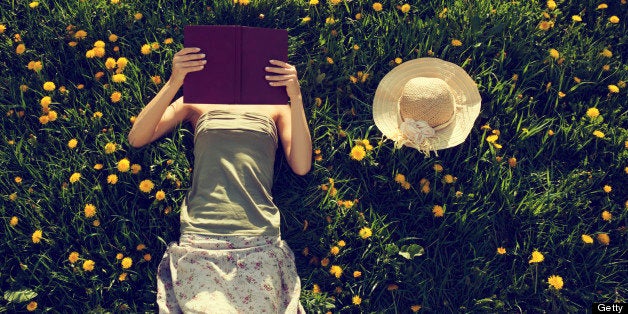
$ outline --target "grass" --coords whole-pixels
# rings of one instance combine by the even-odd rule
[[[593,302],[627,302],[626,221],[628,217],[628,111],[626,106],[628,5],[618,0],[599,8],[601,1],[558,1],[555,9],[540,1],[445,1],[410,2],[410,12],[402,13],[400,1],[381,1],[383,11],[375,12],[372,1],[357,0],[311,4],[306,1],[252,1],[246,5],[225,1],[61,1],[34,2],[11,0],[0,3],[0,106],[5,113],[0,119],[0,255],[0,312],[155,312],[156,268],[168,242],[178,239],[178,209],[190,182],[192,137],[186,125],[147,147],[133,150],[126,141],[132,119],[169,78],[171,56],[182,47],[184,24],[235,24],[289,29],[290,38],[289,62],[297,67],[315,151],[313,170],[303,178],[292,174],[283,157],[276,160],[275,199],[282,212],[282,233],[294,252],[303,287],[301,301],[309,312],[586,312]],[[477,83],[482,97],[482,110],[468,139],[461,145],[427,157],[409,148],[395,149],[373,124],[371,103],[379,80],[399,62],[430,55],[461,65]],[[126,57],[125,82],[116,84],[105,60]],[[362,160],[352,160],[348,153],[363,139],[373,146]],[[85,55],[99,39],[105,44],[103,57],[89,58]],[[117,167],[123,158],[142,168],[136,173]],[[552,274],[564,279],[562,290],[551,287],[547,281]],[[149,193],[140,192],[139,185],[145,179],[156,185]],[[535,249],[545,256],[541,263],[529,263]],[[96,206],[95,217],[85,217],[86,203]],[[332,265],[343,268],[339,279],[329,273]],[[124,270],[121,258],[130,256],[134,265]],[[41,70],[28,69],[30,61],[41,61]],[[148,54],[141,53],[142,45],[157,43]],[[442,218],[433,215],[435,204],[445,210]],[[358,233],[367,227],[373,234],[363,239]],[[73,172],[82,174],[77,183],[69,181]],[[54,90],[44,91],[44,82],[54,82]],[[40,104],[45,96],[51,97],[47,110]],[[115,91],[123,95],[118,103],[110,98]],[[107,143],[115,143],[115,152],[105,152]],[[395,180],[398,174],[405,175],[405,186]],[[164,200],[156,200],[157,190],[165,191]],[[584,243],[583,235],[590,235],[594,243]],[[67,146],[71,139],[78,140],[75,149]],[[108,182],[110,175],[118,176],[115,185]],[[70,261],[70,252],[78,252],[78,259]],[[560,53],[557,58],[550,56],[550,48]],[[77,40],[80,29],[87,35]],[[597,118],[589,109],[598,108]]]

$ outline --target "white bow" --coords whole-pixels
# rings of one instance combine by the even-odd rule
[[[420,151],[429,156],[429,152],[431,149],[431,145],[427,139],[435,136],[435,130],[425,121],[416,121],[412,119],[406,119],[401,124],[399,128],[400,132],[395,143],[395,147],[399,148],[403,145],[409,143]]]

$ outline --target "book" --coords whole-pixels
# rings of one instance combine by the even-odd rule
[[[228,25],[189,25],[184,27],[184,47],[198,47],[206,56],[207,62],[203,70],[188,73],[185,78],[183,86],[184,102],[189,103],[226,104],[287,104],[289,100],[285,87],[271,87],[265,77],[267,75],[278,75],[266,71],[265,67],[274,66],[268,61],[272,59],[286,62],[288,51],[288,35],[286,30]]]

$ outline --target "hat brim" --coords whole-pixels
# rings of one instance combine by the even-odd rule
[[[377,87],[373,102],[373,118],[377,127],[386,137],[393,138],[400,132],[399,127],[403,120],[399,113],[398,102],[406,83],[411,79],[419,77],[439,78],[446,83],[454,94],[458,108],[456,111],[454,120],[446,127],[435,132],[435,136],[429,139],[431,149],[436,150],[452,147],[460,144],[467,138],[480,111],[481,99],[477,85],[464,69],[453,63],[436,58],[419,58],[402,63],[386,74]],[[405,145],[416,148],[411,144]]]

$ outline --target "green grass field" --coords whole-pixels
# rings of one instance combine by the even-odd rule
[[[184,24],[235,24],[289,29],[291,63],[297,67],[314,146],[312,172],[302,177],[292,174],[284,159],[277,159],[274,194],[282,213],[282,233],[294,252],[303,287],[301,301],[309,312],[447,313],[452,312],[564,313],[589,311],[593,302],[627,302],[628,275],[626,223],[628,219],[628,57],[627,0],[537,1],[441,0],[408,2],[381,0],[381,11],[375,1],[234,1],[44,0],[38,2],[3,0],[0,9],[0,312],[155,312],[156,268],[168,242],[179,239],[179,206],[190,183],[192,135],[186,125],[142,150],[131,148],[126,139],[133,118],[169,78],[172,55],[182,47]],[[428,55],[461,65],[477,83],[483,100],[481,113],[468,139],[461,145],[428,157],[411,148],[394,149],[392,141],[384,139],[372,120],[372,99],[379,80],[399,63]],[[366,153],[359,161],[350,156],[352,149]]]

